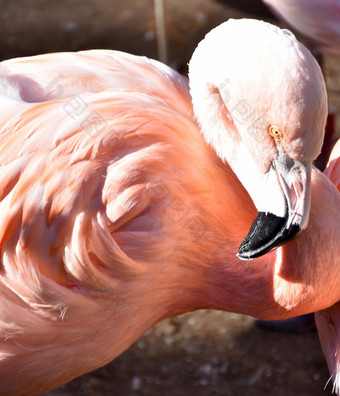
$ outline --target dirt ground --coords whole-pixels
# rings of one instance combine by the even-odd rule
[[[316,332],[301,334],[283,334],[267,331],[256,327],[252,319],[244,316],[214,311],[200,311],[164,321],[148,332],[120,357],[106,367],[84,376],[48,394],[49,396],[90,395],[179,395],[251,395],[318,396],[331,394],[331,383],[324,390],[329,374],[321,351]],[[0,0],[0,59],[58,51],[73,51],[92,48],[111,48],[157,58],[157,47],[153,6],[153,0],[18,0],[12,1]],[[179,70],[185,72],[187,63],[195,46],[211,28],[230,18],[251,17],[275,21],[260,0],[165,0],[166,22],[168,49],[168,63]],[[327,79],[330,103],[338,112],[337,131],[340,131],[340,61],[335,57],[326,56],[324,69]]]

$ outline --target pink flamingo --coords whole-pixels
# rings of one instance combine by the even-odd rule
[[[325,52],[340,55],[340,0],[263,0],[272,10],[277,16],[298,32],[310,40],[319,52]]]
[[[339,139],[332,150],[327,168],[325,171],[325,173],[332,181],[337,187],[340,192],[340,141]]]
[[[340,343],[339,339],[340,329],[340,301],[328,309],[316,313],[316,322],[320,340],[324,354],[327,360],[328,365],[334,385],[334,388],[339,395],[340,388],[340,379],[339,375],[340,369]],[[332,151],[328,166],[325,171],[325,173],[332,181],[340,192],[340,141],[339,139]]]
[[[193,108],[187,79],[159,62],[112,51],[88,51],[77,53],[52,54],[6,61],[0,64],[1,135],[0,142],[0,245],[1,257],[0,290],[0,393],[22,395],[43,393],[105,364],[120,354],[148,329],[163,318],[202,308],[213,308],[248,314],[265,319],[279,319],[326,309],[340,300],[339,283],[340,194],[328,178],[310,165],[321,149],[327,110],[326,90],[319,66],[307,49],[288,32],[263,22],[248,20],[231,20],[214,29],[199,45],[190,63],[190,86]],[[336,366],[332,376],[339,391],[339,370]],[[334,354],[335,334],[326,353]],[[324,330],[327,339],[331,323],[326,323]],[[300,237],[286,243],[304,229]],[[239,259],[255,259],[246,263]]]

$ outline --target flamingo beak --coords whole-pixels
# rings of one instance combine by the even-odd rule
[[[301,162],[294,160],[282,153],[279,153],[277,158],[273,161],[261,187],[262,193],[262,197],[259,212],[251,227],[249,232],[241,244],[237,256],[243,260],[249,260],[260,256],[296,237],[304,231],[308,224],[310,208],[311,192],[311,164]]]

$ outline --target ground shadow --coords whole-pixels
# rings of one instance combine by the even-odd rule
[[[135,396],[140,395],[154,395],[185,396],[192,394],[199,396],[213,395],[220,396],[237,396],[241,394],[252,396],[264,396],[272,393],[278,396],[294,395],[305,396],[324,396],[331,395],[331,385],[324,391],[324,387],[329,377],[327,366],[322,354],[316,331],[303,334],[281,334],[257,328],[251,318],[233,314],[215,311],[199,311],[164,321],[148,332],[120,357],[105,367],[82,377],[47,395],[50,396],[87,396],[101,394],[111,394]]]

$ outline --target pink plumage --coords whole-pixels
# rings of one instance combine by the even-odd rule
[[[325,171],[325,173],[331,180],[334,183],[340,192],[340,141],[339,139],[333,148],[329,159],[327,168]]]
[[[328,366],[331,374],[331,378],[334,384],[333,388],[338,394],[340,389],[340,379],[339,375],[340,369],[340,341],[339,337],[340,333],[340,302],[327,309],[316,313],[316,321],[320,340],[324,354],[327,360]],[[327,167],[325,173],[340,191],[340,141],[339,139],[332,151],[330,159]]]
[[[0,66],[0,169],[0,252],[0,393],[21,395],[42,393],[109,362],[120,354],[148,329],[163,318],[201,308],[222,309],[268,319],[279,319],[328,308],[340,300],[339,285],[340,194],[326,176],[306,165],[308,180],[285,187],[293,199],[304,197],[303,188],[310,185],[312,198],[308,227],[300,237],[246,264],[236,257],[238,247],[257,213],[251,198],[260,193],[251,186],[248,193],[228,164],[216,151],[217,139],[209,146],[193,114],[187,79],[158,62],[113,51],[86,51],[78,53],[52,54],[3,62]],[[258,132],[256,139],[249,133],[241,134],[231,116],[224,113],[225,88],[208,85],[213,97],[208,109],[217,111],[210,119],[218,122],[219,116],[226,125],[225,134],[235,145],[229,162],[240,172],[237,153],[244,141],[262,150],[267,160],[284,144],[286,152],[294,156],[287,164],[311,161],[317,155],[326,116],[326,107],[322,77],[317,65],[292,36],[270,25],[254,21],[232,21],[220,29],[222,33],[230,27],[255,30],[247,40],[252,40],[258,28],[261,37],[277,38],[292,56],[283,55],[283,61],[293,61],[299,76],[299,70],[312,75],[313,85],[294,85],[294,98],[284,103],[291,115],[315,126],[309,141],[316,142],[315,146],[300,144],[309,137],[297,129],[284,129],[276,122],[280,140],[268,134],[268,125]],[[264,163],[247,166],[253,155],[243,148],[244,164],[249,175],[262,174]],[[267,119],[277,104],[266,101]],[[205,106],[205,96],[200,97],[196,107]],[[229,91],[234,98],[238,87],[236,83]],[[304,96],[317,91],[317,100]],[[264,202],[274,209],[278,208],[265,197]],[[314,102],[320,111],[309,111]],[[294,213],[307,214],[298,206]],[[260,75],[254,69],[254,80]],[[339,376],[337,367],[332,376]]]

